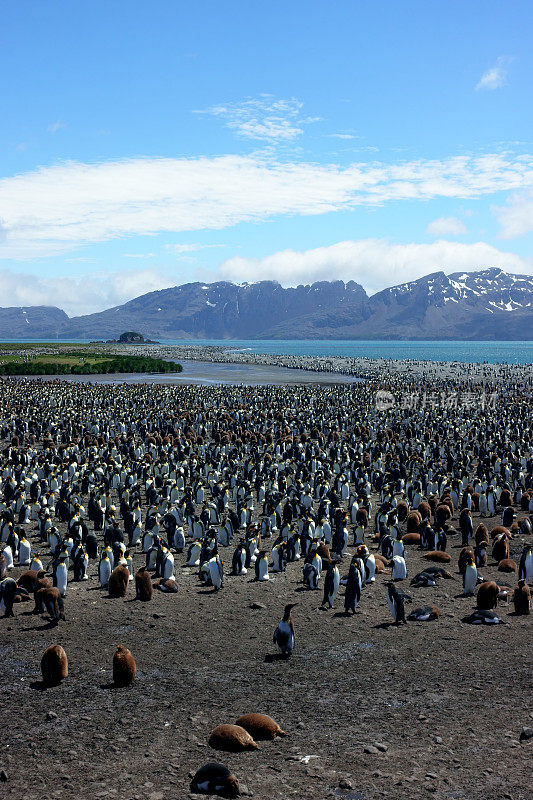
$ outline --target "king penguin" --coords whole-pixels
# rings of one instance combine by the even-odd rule
[[[338,568],[335,563],[331,562],[330,561],[325,578],[324,585],[324,593],[322,605],[324,608],[327,604],[332,609],[337,594],[340,581],[340,577]]]
[[[352,562],[350,566],[346,586],[344,602],[345,613],[349,614],[350,610],[355,615],[357,606],[360,600],[362,585],[361,574],[355,562]]]
[[[282,655],[288,657],[292,654],[295,642],[295,637],[292,613],[292,609],[298,604],[292,603],[285,606],[283,617],[274,632],[273,639],[273,643],[277,645]]]
[[[389,608],[394,622],[397,626],[402,622],[406,624],[405,613],[405,608],[404,604],[403,593],[400,593],[394,584],[389,584],[387,592],[387,597]]]
[[[256,560],[255,565],[255,576],[257,581],[269,581],[268,566],[268,558],[265,550],[261,550]]]
[[[466,563],[465,571],[463,575],[463,592],[465,596],[473,596],[474,594],[477,583],[477,569],[475,565],[474,560],[471,556],[469,556]]]

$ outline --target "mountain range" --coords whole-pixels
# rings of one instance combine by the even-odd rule
[[[121,305],[97,313],[70,318],[59,308],[45,306],[0,308],[0,337],[56,339],[80,338],[95,339],[117,338],[124,330],[136,330],[148,338],[172,339],[429,339],[488,340],[525,340],[533,338],[533,276],[507,274],[497,267],[480,271],[449,274],[436,272],[414,281],[388,288],[369,297],[362,286],[352,281],[323,281],[286,289],[274,281],[260,281],[250,284],[236,284],[229,282],[191,283],[145,294]]]

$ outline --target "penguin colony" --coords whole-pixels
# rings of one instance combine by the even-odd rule
[[[54,625],[68,625],[69,590],[99,587],[103,596],[151,602],[154,588],[179,597],[181,572],[186,566],[211,593],[216,604],[228,581],[256,581],[267,594],[277,575],[289,570],[300,575],[301,589],[318,592],[318,604],[323,611],[343,609],[348,621],[366,601],[365,588],[376,584],[385,607],[382,623],[400,626],[438,620],[442,610],[431,604],[416,603],[416,590],[447,580],[462,581],[462,597],[473,598],[464,622],[490,626],[530,613],[533,576],[533,440],[528,393],[518,384],[506,388],[506,400],[494,409],[458,407],[451,419],[438,408],[378,412],[373,405],[377,382],[319,388],[308,386],[250,388],[225,387],[99,386],[10,380],[1,384],[0,614],[14,617],[16,604],[33,600],[35,613],[46,614]],[[297,596],[291,596],[265,645],[287,659],[306,644],[299,641]],[[242,749],[261,736],[240,721],[214,730],[211,741]],[[119,648],[112,663],[116,686],[129,685],[136,676],[135,662],[127,649]],[[43,665],[43,681],[50,685],[66,678],[67,664],[58,647]],[[231,785],[234,775],[215,763],[210,779],[194,776],[198,786]],[[482,570],[497,562],[512,584],[484,580]],[[409,548],[423,551],[427,565],[414,576],[410,570]],[[425,391],[442,392],[443,384],[424,382]],[[446,390],[465,391],[471,387],[457,382]]]

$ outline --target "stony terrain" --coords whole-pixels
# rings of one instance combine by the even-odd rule
[[[437,588],[412,589],[414,607],[431,601],[441,608],[440,621],[392,627],[385,595],[386,576],[377,576],[376,584],[365,589],[355,618],[344,617],[342,596],[333,611],[320,610],[322,592],[302,590],[300,563],[289,564],[286,574],[272,576],[269,583],[254,583],[251,576],[227,578],[218,595],[201,585],[193,571],[182,567],[186,555],[176,556],[178,595],[155,594],[152,602],[135,601],[132,584],[126,599],[109,599],[96,581],[96,565],[91,562],[89,583],[70,583],[65,601],[67,620],[55,628],[43,617],[31,615],[30,603],[15,606],[15,618],[0,620],[0,672],[3,726],[0,741],[1,796],[9,800],[64,798],[123,798],[127,800],[170,800],[189,797],[190,774],[210,759],[229,765],[254,797],[364,800],[432,797],[452,800],[524,800],[531,797],[531,741],[518,741],[523,727],[532,725],[531,686],[531,617],[514,617],[511,605],[499,608],[506,624],[493,627],[465,625],[460,619],[474,608],[474,600],[460,597],[463,585],[457,571],[458,541],[449,540],[454,580],[442,581]],[[259,752],[234,755],[214,752],[206,745],[210,729],[250,711],[270,713],[288,733],[287,738],[261,744]],[[60,687],[41,690],[39,664],[44,648],[60,642],[69,656],[69,677]],[[295,601],[296,650],[290,660],[277,659],[271,635],[288,600]],[[112,653],[119,643],[131,648],[137,662],[138,678],[130,689],[110,689]],[[410,577],[427,564],[415,547],[406,552]],[[515,577],[502,575],[490,561],[483,576],[516,585]],[[512,540],[512,554],[517,558],[523,541]],[[232,548],[222,551],[229,571]],[[485,521],[490,529],[500,522],[494,518]],[[136,555],[135,566],[143,564],[144,556]],[[343,562],[347,570],[351,547]]]

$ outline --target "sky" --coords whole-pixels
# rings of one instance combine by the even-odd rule
[[[370,293],[441,269],[447,273],[497,267],[516,273],[533,274],[533,3],[510,0],[441,0],[433,3],[404,0],[293,0],[265,4],[227,1],[133,0],[4,0],[0,7],[0,305],[57,305],[72,316],[109,308],[146,292],[188,282],[279,280],[285,287],[327,279],[356,280]]]

